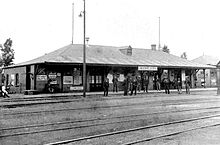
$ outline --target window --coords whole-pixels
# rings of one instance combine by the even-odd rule
[[[19,76],[18,72],[15,76],[15,85],[18,86],[19,86]]]
[[[95,76],[90,76],[90,83],[94,84],[95,82]]]
[[[15,74],[11,74],[10,79],[10,85],[15,86]]]
[[[96,76],[96,83],[102,83],[102,76]]]

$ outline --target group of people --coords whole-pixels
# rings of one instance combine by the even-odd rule
[[[124,91],[124,95],[128,95],[130,91],[130,95],[136,95],[137,93],[137,89],[140,93],[141,87],[141,77],[139,76],[132,76],[128,77],[125,77],[124,80],[123,85],[122,83]],[[104,79],[103,86],[104,92],[104,96],[108,96],[109,84],[109,80],[106,76]],[[118,92],[118,80],[117,76],[113,76],[112,82],[113,84],[113,92]],[[144,78],[143,82],[144,92],[148,92],[148,90],[149,78],[147,77],[145,78]]]
[[[104,79],[103,86],[104,92],[104,96],[108,96],[109,81],[109,80],[106,76]],[[118,92],[118,78],[115,76],[114,75],[112,80],[113,84],[113,92]]]
[[[166,94],[170,94],[170,83],[171,83],[169,79],[167,78],[168,77],[164,78],[162,82],[164,83],[165,92]],[[177,80],[174,80],[174,83],[177,89],[179,95],[180,94],[182,93],[182,83],[179,77]],[[190,83],[191,85],[190,78],[188,77],[186,77],[186,80],[184,82],[186,90],[186,94],[190,94]]]
[[[137,93],[137,89],[140,93],[141,87],[141,77],[139,76],[132,76],[128,77],[125,77],[123,84],[124,90],[124,94],[125,96],[129,94],[132,95],[134,94],[135,96]],[[149,80],[148,76],[145,76],[143,79],[143,87],[144,91],[143,89],[144,92],[148,92],[148,88]]]
[[[122,85],[123,87],[124,92],[124,96],[129,95],[127,94],[134,95],[132,94],[136,95],[138,90],[140,93],[140,91],[143,84],[143,91],[147,93],[148,93],[149,77],[147,75],[143,77],[143,80],[140,76],[136,76],[134,75],[132,76],[127,76],[125,77]],[[170,94],[170,86],[171,82],[168,77],[163,78],[161,82],[159,78],[157,75],[155,82],[156,80],[156,89],[157,91],[161,91],[161,83],[163,83],[165,91],[166,94]],[[104,95],[104,96],[108,96],[109,84],[109,80],[106,76],[103,83]],[[182,92],[182,83],[179,77],[177,80],[174,80],[175,87],[177,88],[178,94],[181,94]],[[112,80],[113,86],[113,92],[118,92],[118,80],[117,76],[114,75]],[[190,85],[191,83],[189,77],[186,77],[185,83],[186,93],[186,94],[190,94]],[[141,84],[142,82],[142,85]]]

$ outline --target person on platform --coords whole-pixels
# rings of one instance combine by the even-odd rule
[[[141,78],[140,74],[137,78],[137,89],[140,93],[141,89]]]
[[[181,94],[182,92],[182,87],[180,78],[178,78],[176,82],[176,83],[178,94]]]
[[[169,85],[170,85],[170,81],[168,77],[165,77],[163,80],[164,85],[165,89],[165,93],[168,94],[170,94]]]
[[[186,93],[186,94],[190,94],[190,82],[191,84],[189,77],[186,77],[185,83]]]
[[[133,87],[132,76],[128,76],[128,92],[130,92],[131,94]]]
[[[1,87],[1,96],[3,96],[3,98],[8,97],[6,98],[10,98],[8,94],[8,91],[7,91],[5,86],[3,84]]]
[[[135,96],[137,92],[137,78],[134,76],[133,75],[132,82],[132,87],[131,94],[129,95],[133,95],[133,91]]]
[[[143,80],[143,84],[144,92],[148,93],[148,89],[149,81],[149,77],[147,76],[145,76]]]
[[[118,79],[116,75],[114,75],[112,80],[113,84],[113,92],[118,92]]]
[[[103,83],[104,95],[104,96],[108,96],[109,82],[109,80],[106,76]]]
[[[157,75],[156,80],[156,87],[157,91],[161,91],[161,86],[159,77]]]
[[[129,95],[128,94],[128,88],[129,84],[128,77],[125,77],[124,80],[123,84],[121,85],[123,85],[124,95],[125,96]]]

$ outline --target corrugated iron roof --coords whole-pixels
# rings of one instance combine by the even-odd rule
[[[210,66],[193,62],[185,59],[183,59],[177,56],[160,51],[150,50],[152,49],[146,49],[132,48],[132,55],[130,56],[124,54],[119,50],[127,47],[100,46],[102,45],[89,45],[86,49],[86,63],[88,64],[92,64],[115,65],[130,65],[134,66],[141,65],[149,66],[170,67],[179,67],[202,68],[215,68],[212,66]],[[66,46],[37,58],[32,60],[10,66],[8,67],[14,67],[35,64],[48,62],[49,63],[83,63],[83,45],[81,44],[73,44],[75,45],[70,45]]]
[[[209,65],[214,65],[215,67],[220,60],[218,58],[211,56],[205,55],[203,55],[199,57],[192,60],[192,61],[197,63]]]

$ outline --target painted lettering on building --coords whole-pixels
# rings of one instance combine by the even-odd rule
[[[138,66],[138,70],[141,71],[157,71],[158,68],[157,67],[143,66]]]

